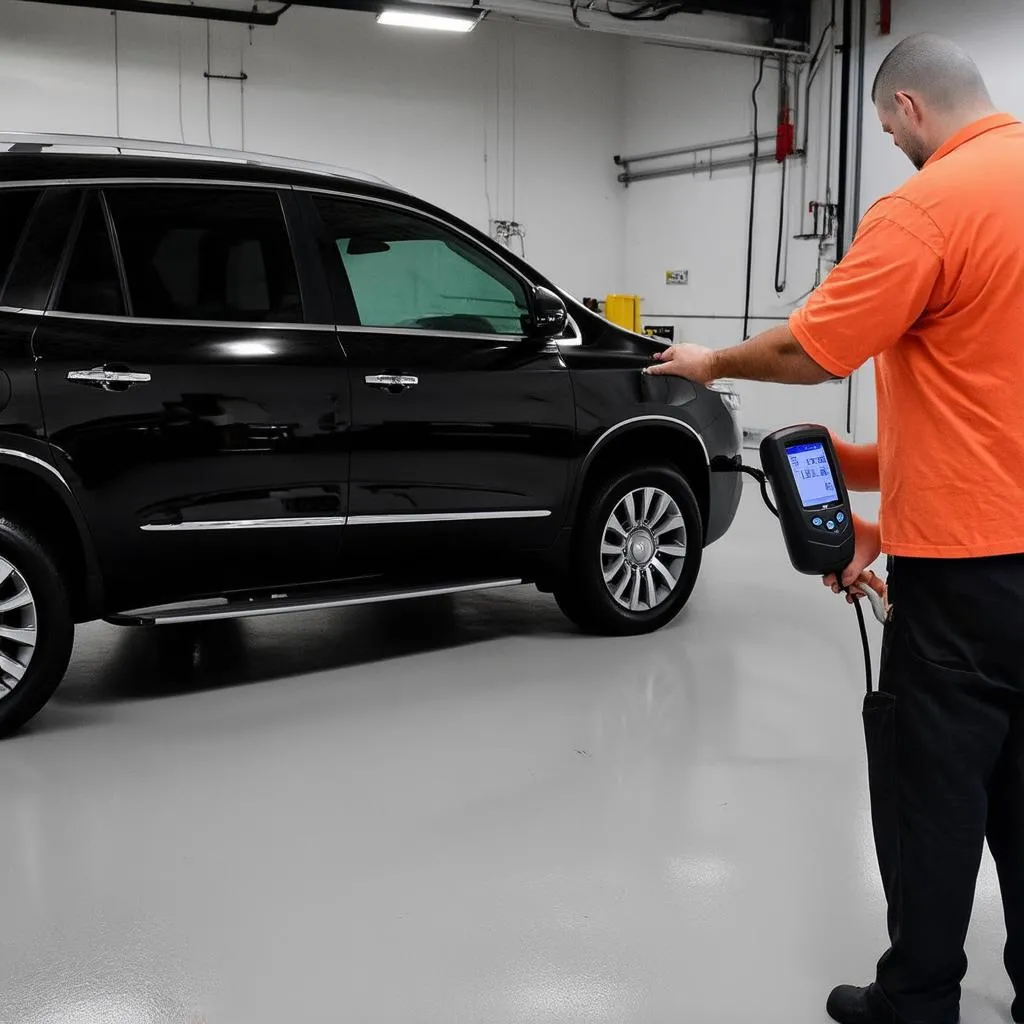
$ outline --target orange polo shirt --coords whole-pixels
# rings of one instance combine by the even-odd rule
[[[1024,124],[1001,113],[975,122],[950,139],[908,183],[873,205],[861,221],[853,244],[819,289],[790,319],[790,328],[809,356],[830,373],[844,378],[870,358],[875,357],[881,502],[880,523],[883,551],[897,556],[959,558],[1024,553]]]

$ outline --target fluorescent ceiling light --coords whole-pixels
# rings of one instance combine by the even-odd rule
[[[378,15],[377,22],[382,25],[464,33],[471,31],[477,24],[478,18],[446,14],[429,14],[399,9],[386,9]]]

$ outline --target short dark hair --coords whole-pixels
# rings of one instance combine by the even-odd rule
[[[890,105],[896,93],[902,91],[916,93],[940,110],[951,110],[968,103],[982,101],[991,103],[988,91],[979,69],[969,55],[957,44],[943,37],[931,34],[917,34],[904,39],[884,58],[873,82],[871,96],[873,102]]]

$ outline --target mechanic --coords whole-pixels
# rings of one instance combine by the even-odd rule
[[[850,249],[811,298],[783,325],[719,352],[684,343],[660,353],[648,373],[675,374],[705,383],[721,377],[808,385],[845,377],[874,356],[878,415],[878,450],[841,444],[838,455],[850,484],[881,490],[880,526],[856,521],[856,557],[841,579],[848,586],[885,551],[892,616],[885,627],[879,689],[885,696],[864,711],[875,845],[887,904],[890,945],[868,987],[839,986],[828,999],[828,1014],[843,1024],[952,1024],[959,1018],[960,985],[968,967],[964,947],[985,838],[998,868],[1007,933],[1004,961],[1016,993],[1012,1019],[1024,1019],[1024,553],[1024,124],[995,110],[977,66],[958,45],[932,35],[906,38],[886,57],[874,81],[872,96],[881,125],[920,172],[866,212]]]

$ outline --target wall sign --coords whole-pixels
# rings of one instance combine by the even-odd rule
[[[647,336],[660,338],[670,341],[674,341],[674,325],[649,325],[644,328],[644,332]]]

